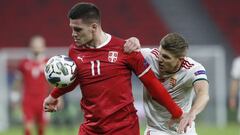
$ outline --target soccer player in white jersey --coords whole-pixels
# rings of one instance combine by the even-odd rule
[[[230,109],[235,110],[237,107],[237,99],[239,93],[240,95],[239,90],[240,74],[240,56],[238,57],[236,57],[233,61],[231,72],[231,82],[230,86],[229,101],[229,105]],[[240,104],[238,104],[239,105],[238,108],[237,119],[240,124]]]
[[[169,33],[160,41],[160,45],[159,49],[148,49],[150,48],[141,49],[141,53],[150,65],[155,74],[163,84],[177,104],[182,108],[185,114],[180,121],[176,122],[170,120],[171,116],[169,112],[166,109],[166,108],[156,102],[153,97],[150,96],[147,91],[144,91],[144,107],[147,120],[147,127],[144,134],[147,135],[176,135],[180,134],[189,135],[197,135],[195,127],[194,121],[196,117],[204,108],[208,102],[209,96],[208,90],[209,88],[205,68],[199,63],[189,57],[186,56],[188,47],[188,44],[183,37],[176,33]],[[125,46],[125,50],[130,49],[135,45],[140,45],[138,39],[134,38],[130,39],[131,41],[127,47]]]

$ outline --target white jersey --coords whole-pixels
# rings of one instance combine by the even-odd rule
[[[240,84],[240,56],[238,57],[233,60],[231,72],[231,77],[234,79],[238,80]],[[238,105],[238,109],[237,118],[238,122],[240,122],[240,102]],[[238,90],[238,95],[240,98],[240,93]]]
[[[188,57],[185,57],[182,65],[180,69],[180,70],[175,73],[166,75],[160,80],[163,84],[177,104],[181,107],[184,112],[189,112],[191,108],[193,99],[194,97],[194,92],[193,83],[197,81],[198,80],[207,80],[206,72],[203,66],[199,63]],[[164,106],[163,106],[159,104],[148,94],[146,90],[145,89],[143,94],[144,98],[144,108],[147,119],[147,126],[158,130],[166,132],[170,134],[177,134],[177,126],[176,124],[173,128],[169,129],[167,123],[171,117],[171,115]],[[159,53],[158,49],[151,49],[145,48],[147,49],[141,49],[141,52],[147,62],[150,64],[153,71],[158,78],[160,77],[159,68],[159,64],[158,59]]]
[[[231,77],[234,79],[240,80],[240,57],[238,57],[234,59],[232,66],[231,73]]]

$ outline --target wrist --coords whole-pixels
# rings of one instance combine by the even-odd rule
[[[192,115],[196,116],[197,114],[198,113],[194,110],[190,110],[189,113],[189,115]]]
[[[58,99],[54,97],[50,94],[48,97],[51,101],[56,101]]]
[[[183,117],[184,113],[181,108],[176,110],[175,110],[173,115],[172,113],[172,119],[178,119],[182,117]]]
[[[52,98],[57,99],[59,97],[63,94],[61,90],[58,90],[60,89],[56,87],[51,91],[50,95]]]
[[[49,93],[49,97],[48,95],[49,99],[51,99],[52,101],[56,101],[58,97],[58,96],[55,95],[57,94],[52,93],[50,95]]]

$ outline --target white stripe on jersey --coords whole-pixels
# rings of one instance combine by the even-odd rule
[[[145,69],[139,76],[138,74],[139,79],[141,77],[151,69],[151,68],[150,64],[147,69]]]

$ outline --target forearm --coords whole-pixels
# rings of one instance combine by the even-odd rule
[[[232,79],[231,82],[229,96],[231,98],[237,98],[238,84],[238,80],[234,79]]]
[[[61,89],[56,87],[51,91],[50,95],[54,98],[57,98],[65,94],[66,93],[67,93],[73,90],[74,89]]]
[[[209,87],[208,82],[204,80],[200,80],[202,81],[198,81],[194,83],[194,89],[196,93],[196,97],[195,102],[194,102],[192,107],[190,111],[190,113],[192,113],[196,115],[200,113],[205,107],[207,104],[209,100],[209,91],[208,93],[209,89],[208,91]]]
[[[209,100],[209,95],[204,93],[198,93],[198,94],[194,103],[193,104],[193,105],[189,113],[193,113],[194,115],[198,115],[199,113],[203,111]]]
[[[67,93],[75,89],[75,88],[78,84],[78,81],[76,80],[73,82],[74,83],[69,86],[64,88],[59,88],[55,87],[51,92],[50,94],[53,98],[57,98],[65,94],[66,93]]]
[[[182,111],[180,107],[176,104],[167,91],[164,87],[155,76],[154,73],[150,70],[145,74],[140,78],[140,79],[144,85],[147,89],[150,94],[157,102],[165,107],[171,113],[173,118],[179,118],[181,117],[183,112]]]

